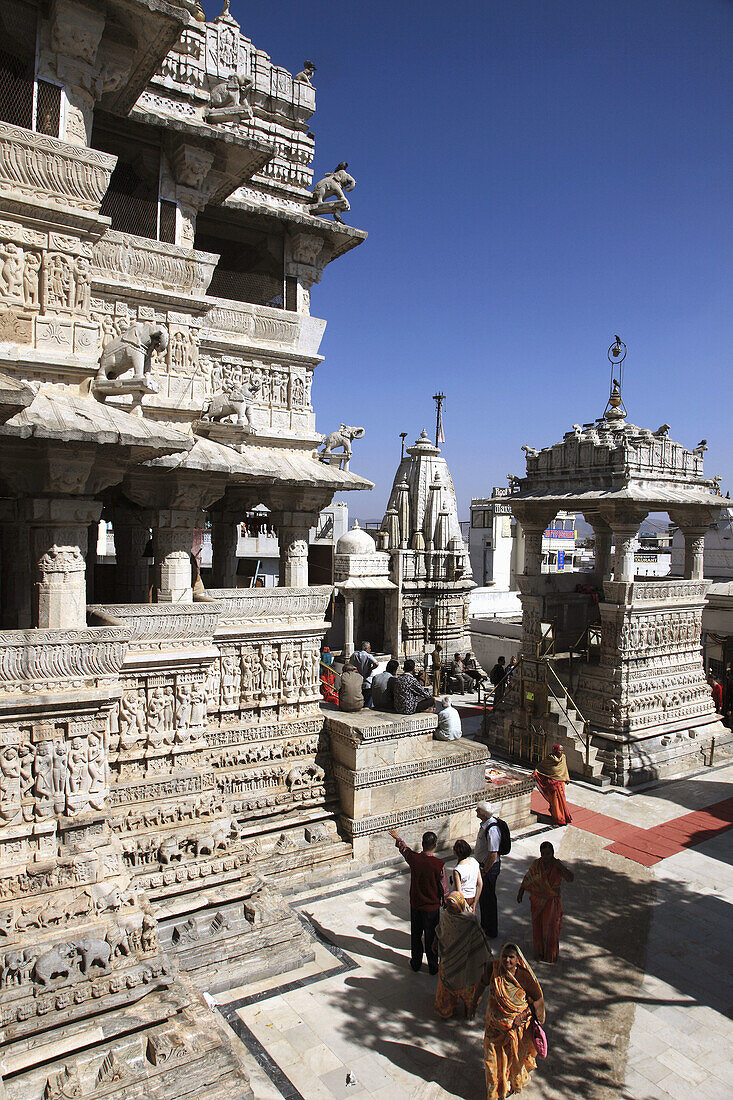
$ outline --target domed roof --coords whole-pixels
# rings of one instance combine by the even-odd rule
[[[376,552],[376,545],[374,540],[368,532],[360,528],[357,520],[355,520],[353,528],[338,539],[336,546],[336,554],[342,555],[351,554],[372,554]]]

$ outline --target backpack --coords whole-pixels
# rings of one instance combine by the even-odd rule
[[[500,831],[499,854],[501,856],[509,854],[511,850],[512,841],[509,827],[503,819],[495,818],[495,822],[498,826]]]

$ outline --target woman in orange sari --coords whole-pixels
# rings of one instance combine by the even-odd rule
[[[549,755],[542,760],[533,775],[538,788],[549,804],[551,817],[556,826],[570,824],[572,820],[565,797],[565,785],[570,779],[562,745],[556,744]]]
[[[540,844],[540,858],[534,861],[523,880],[516,899],[521,904],[525,891],[530,894],[535,956],[538,960],[553,963],[557,960],[563,912],[561,896],[561,881],[573,882],[574,876],[554,855],[554,846],[547,841]]]
[[[537,1049],[533,1041],[531,1031],[532,1013],[542,1025],[545,1019],[544,999],[540,985],[521,951],[515,944],[507,943],[503,947],[499,960],[492,963],[489,981],[489,998],[484,1039],[484,1055],[487,1095],[487,1100],[500,1100],[523,1089],[536,1065]]]

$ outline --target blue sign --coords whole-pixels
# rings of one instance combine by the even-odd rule
[[[558,550],[558,570],[564,570],[565,550]]]

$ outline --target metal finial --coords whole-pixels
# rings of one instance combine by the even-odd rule
[[[608,347],[607,357],[611,365],[611,382],[610,395],[603,416],[607,420],[623,421],[627,414],[621,395],[623,380],[623,365],[627,352],[627,346],[616,333],[613,344]],[[618,373],[618,378],[614,377]]]

